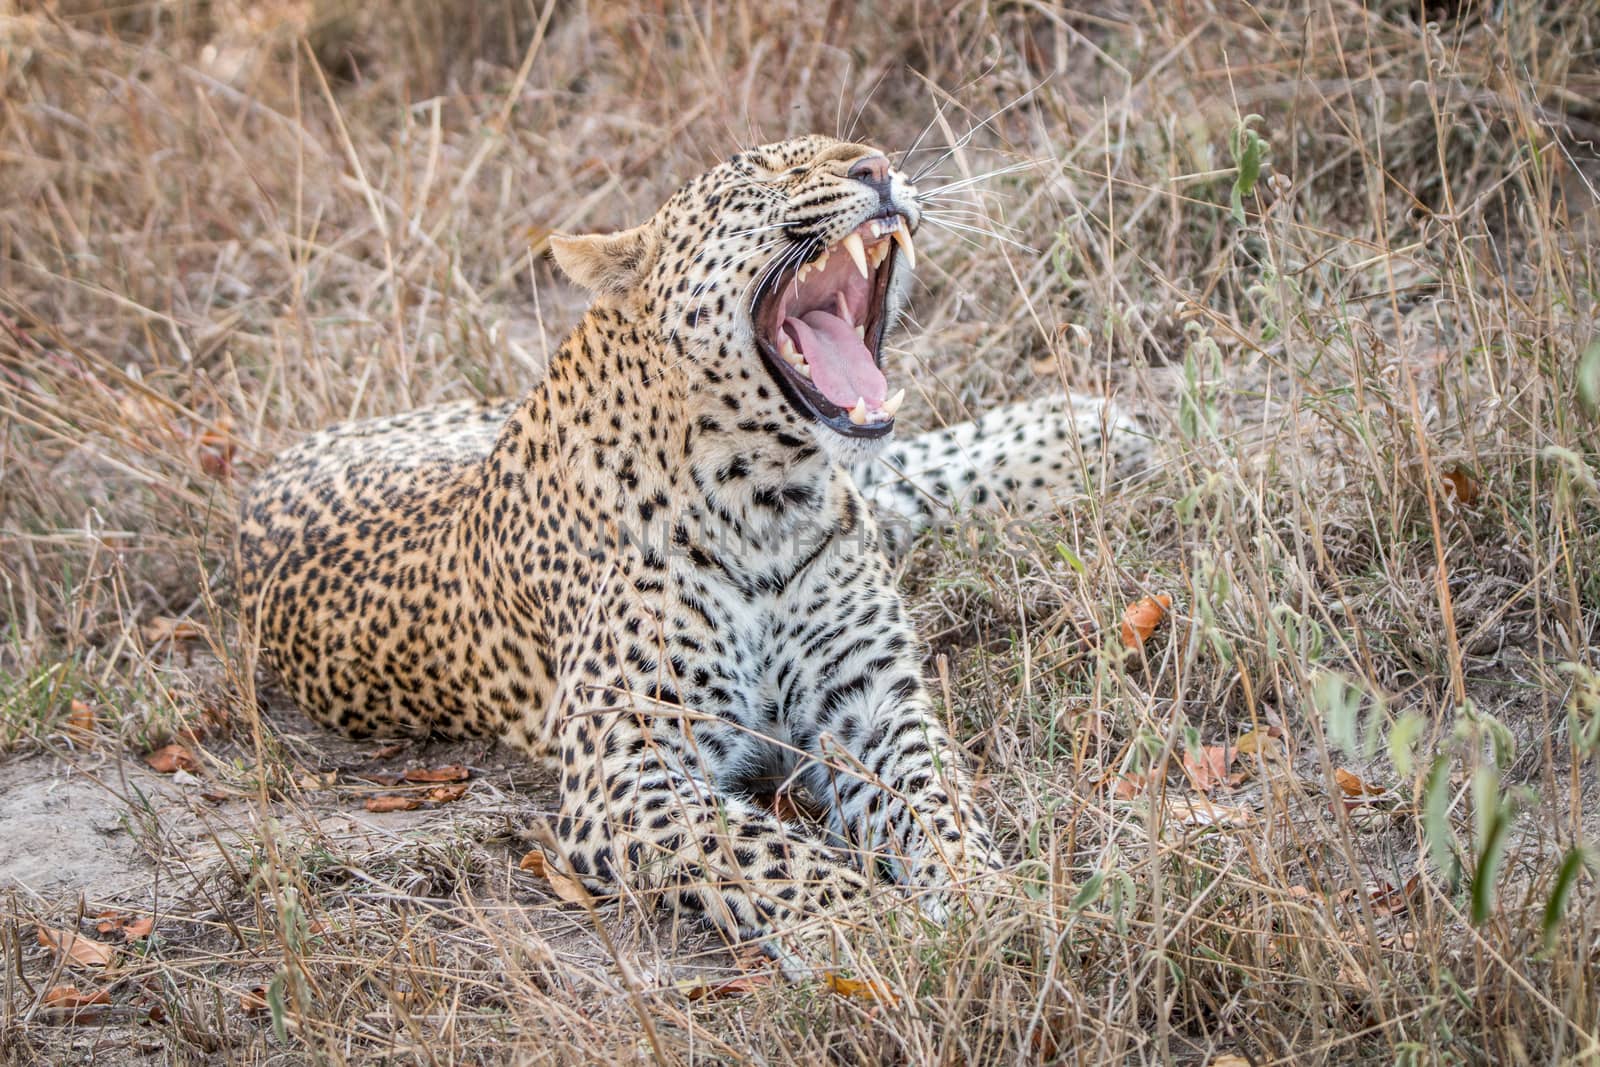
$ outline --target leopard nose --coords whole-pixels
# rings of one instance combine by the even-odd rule
[[[890,163],[885,156],[875,154],[861,159],[852,165],[847,173],[849,178],[862,182],[876,189],[888,183]]]

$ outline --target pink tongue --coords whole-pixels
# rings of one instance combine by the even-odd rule
[[[870,408],[881,407],[886,395],[886,380],[863,341],[856,336],[854,328],[837,315],[819,310],[808,313],[801,319],[787,318],[783,325],[795,339],[797,349],[805,358],[811,370],[813,383],[825,397],[839,407],[849,410],[862,398]]]

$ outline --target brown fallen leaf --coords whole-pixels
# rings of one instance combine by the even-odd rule
[[[96,732],[97,721],[93,708],[88,704],[78,699],[72,699],[65,725],[69,734],[80,740],[92,740]]]
[[[1359,776],[1344,768],[1337,768],[1334,773],[1335,780],[1340,789],[1346,796],[1357,797],[1365,795],[1381,795],[1387,791],[1383,788],[1365,782]]]
[[[246,1017],[254,1017],[264,1014],[268,1009],[267,990],[265,986],[258,985],[246,990],[240,990],[239,999],[242,1012]]]
[[[1152,770],[1143,774],[1120,774],[1115,776],[1116,783],[1112,793],[1114,800],[1130,800],[1149,790],[1157,781],[1160,776],[1158,771]]]
[[[1238,755],[1268,755],[1277,756],[1283,754],[1282,732],[1278,727],[1270,726],[1263,729],[1253,729],[1241,735],[1234,743],[1233,748]]]
[[[543,878],[549,883],[552,891],[559,899],[572,904],[587,905],[591,900],[591,896],[579,880],[572,876],[551,867],[543,852],[537,849],[528,852],[519,863],[519,869],[528,872],[536,877]]]
[[[1398,915],[1407,912],[1421,887],[1420,872],[1412,875],[1399,889],[1386,881],[1368,886],[1369,902],[1375,914],[1381,916]]]
[[[313,792],[332,788],[337,784],[338,770],[322,771],[314,771],[302,769],[295,775],[295,783],[302,791]]]
[[[96,916],[99,921],[96,927],[97,931],[102,934],[119,933],[128,942],[139,940],[148,936],[153,932],[154,924],[153,916],[140,916],[114,911],[105,911]]]
[[[147,621],[142,628],[144,639],[150,646],[165,642],[177,643],[196,640],[204,636],[204,628],[198,623],[192,620],[161,616],[157,616]]]
[[[366,798],[364,805],[366,811],[376,813],[383,813],[415,810],[420,807],[422,802],[421,798],[412,796],[380,795]]]
[[[396,786],[402,784],[404,780],[402,775],[395,773],[373,772],[365,772],[357,775],[360,780],[382,786]]]
[[[464,781],[470,776],[467,767],[456,765],[450,765],[433,769],[415,768],[406,770],[402,776],[405,781],[413,783],[444,783]]]
[[[1186,752],[1182,761],[1183,768],[1195,789],[1207,794],[1221,784],[1237,784],[1230,776],[1229,771],[1236,751],[1226,746],[1203,746],[1197,751]]]
[[[171,774],[181,770],[192,773],[200,771],[200,764],[189,749],[177,743],[170,743],[146,755],[144,760],[149,767],[161,774]]]
[[[231,433],[232,421],[226,416],[220,416],[210,428],[200,433],[196,438],[197,456],[202,471],[212,477],[225,480],[230,479],[234,472],[235,448]]]
[[[1440,471],[1440,477],[1444,485],[1446,498],[1452,497],[1461,505],[1470,506],[1476,502],[1480,492],[1478,482],[1464,469],[1458,467]]]
[[[469,785],[466,781],[438,786],[427,791],[426,798],[430,802],[441,803],[451,802],[461,798],[468,791]]]
[[[1248,809],[1214,803],[1203,796],[1189,796],[1169,794],[1166,805],[1166,815],[1183,825],[1245,826],[1253,822],[1255,814]]]
[[[1153,596],[1144,596],[1126,609],[1121,625],[1121,637],[1125,647],[1134,650],[1139,648],[1150,638],[1166,617],[1172,604],[1172,597],[1166,593]]]
[[[677,983],[676,988],[680,989],[690,1001],[711,1000],[740,996],[773,984],[774,978],[770,973],[751,973],[734,978],[716,982],[700,979],[692,979]]]
[[[42,1000],[39,1021],[48,1025],[69,1025],[73,1026],[98,1025],[109,1021],[112,1009],[109,990],[103,989],[80,990],[74,985],[58,985],[47,990]]]
[[[74,985],[59,985],[49,989],[43,998],[42,1007],[61,1010],[73,1010],[98,1005],[109,1005],[111,1001],[109,991],[104,989],[81,991]]]
[[[90,967],[107,967],[115,960],[116,950],[114,946],[85,937],[74,932],[40,927],[37,931],[37,937],[40,944],[78,964]]]
[[[408,744],[404,742],[392,742],[370,753],[367,758],[374,760],[381,760],[391,758],[403,752]]]
[[[826,975],[825,981],[829,988],[838,995],[863,999],[894,1005],[899,1004],[899,998],[882,983],[871,981],[845,978],[831,972]]]

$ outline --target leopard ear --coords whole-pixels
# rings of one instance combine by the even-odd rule
[[[597,294],[622,294],[634,288],[650,270],[656,258],[658,243],[654,227],[648,222],[637,227],[609,234],[574,235],[551,234],[550,247],[556,263],[573,282]]]

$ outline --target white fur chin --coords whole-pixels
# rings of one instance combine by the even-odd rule
[[[893,431],[876,438],[865,438],[847,437],[820,423],[812,422],[811,431],[823,451],[831,460],[849,470],[857,464],[874,459],[894,437]]]

